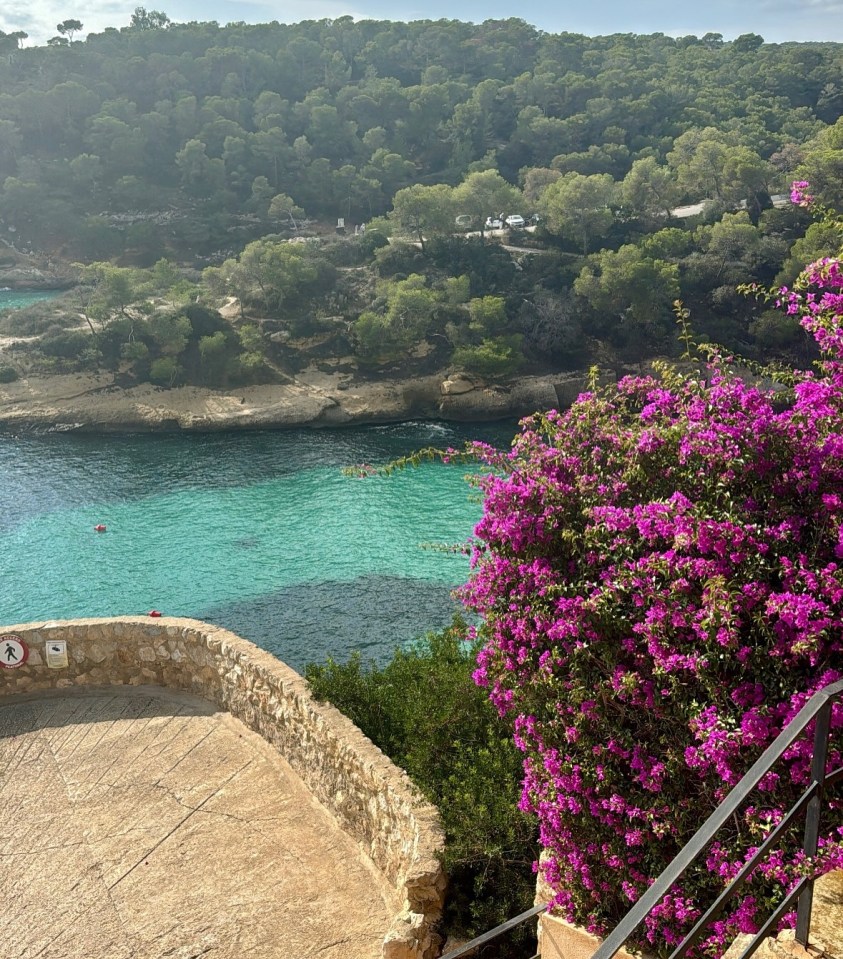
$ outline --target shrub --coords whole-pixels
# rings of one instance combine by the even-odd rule
[[[423,272],[426,265],[424,256],[420,250],[411,244],[403,243],[397,243],[384,246],[375,251],[375,268],[380,277],[397,277],[401,275]]]
[[[94,339],[98,348],[102,353],[105,364],[111,369],[116,370],[123,359],[136,359],[134,348],[145,345],[139,337],[146,335],[147,321],[142,319],[131,319],[127,317],[120,316],[99,328],[94,335]]]
[[[431,262],[442,270],[446,270],[452,275],[469,275],[471,282],[471,295],[478,296],[500,292],[510,292],[517,281],[518,274],[510,253],[494,242],[487,242],[478,237],[433,237],[427,244],[427,254]]]
[[[460,621],[407,650],[398,650],[386,667],[364,666],[357,653],[344,665],[331,660],[325,665],[308,665],[306,675],[316,696],[329,700],[353,720],[392,760],[405,769],[427,798],[439,807],[446,840],[444,864],[450,878],[445,924],[454,931],[472,936],[529,907],[535,886],[532,864],[536,856],[535,827],[517,808],[520,761],[506,724],[489,705],[486,694],[473,683],[474,656],[464,640],[466,628]]]
[[[376,250],[383,246],[389,246],[389,240],[382,234],[373,231],[371,237],[367,232],[362,235],[339,238],[325,243],[324,254],[331,264],[340,268],[358,266],[369,262]]]
[[[377,250],[389,246],[389,238],[382,232],[379,229],[373,228],[366,231],[359,239],[359,245],[370,257]]]
[[[169,387],[174,386],[181,376],[183,371],[175,358],[170,356],[166,356],[155,359],[152,363],[150,368],[149,377],[150,381],[156,384]]]
[[[197,338],[204,336],[210,336],[218,332],[230,334],[231,326],[229,322],[223,318],[218,311],[193,303],[184,306],[179,312],[190,321],[193,336]]]
[[[525,755],[521,808],[537,815],[555,901],[566,917],[602,934],[618,921],[813,692],[843,676],[843,275],[838,260],[823,260],[806,270],[795,292],[781,291],[780,302],[814,335],[825,356],[816,373],[793,374],[790,392],[764,390],[733,374],[728,358],[715,356],[704,375],[683,377],[665,368],[662,378],[626,378],[615,388],[586,392],[569,411],[530,417],[508,454],[475,448],[497,471],[484,480],[485,510],[465,601],[483,620],[476,678],[500,712],[514,723],[516,743]],[[763,780],[756,798],[708,850],[703,874],[689,873],[650,916],[638,944],[659,950],[676,942],[800,794],[809,777],[810,740],[791,747],[776,771]],[[732,915],[715,924],[705,948],[716,955],[736,932],[752,931],[795,878],[785,859],[774,854],[757,869]],[[826,828],[816,871],[843,864],[840,829]],[[843,708],[835,708],[829,769],[843,763]]]
[[[68,330],[59,330],[51,329],[49,333],[45,334],[39,342],[39,348],[46,356],[64,358],[77,358],[92,345],[92,338],[88,332],[76,329]]]
[[[58,329],[78,326],[79,319],[70,312],[64,312],[62,306],[51,300],[38,302],[26,307],[5,311],[0,316],[0,333],[16,336],[36,336],[44,333],[51,329]]]
[[[15,368],[7,365],[0,366],[0,383],[11,383],[17,381],[19,378],[19,373]]]
[[[506,378],[514,375],[524,360],[520,347],[522,338],[520,334],[509,334],[511,335],[484,338],[480,344],[459,346],[454,351],[452,357],[453,365],[472,373],[491,378]]]

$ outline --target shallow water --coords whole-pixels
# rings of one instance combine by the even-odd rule
[[[25,307],[41,300],[51,299],[60,294],[54,291],[22,290],[9,290],[0,288],[0,311]]]
[[[414,423],[365,429],[103,437],[73,434],[0,436],[0,624],[71,617],[142,614],[154,608],[166,614],[208,619],[232,629],[275,653],[297,668],[330,655],[344,660],[353,648],[382,661],[397,646],[449,622],[455,609],[450,589],[466,580],[467,557],[424,548],[424,544],[465,542],[482,510],[465,478],[465,467],[428,464],[384,478],[347,478],[341,467],[357,463],[381,463],[424,446],[460,445],[469,437],[508,445],[514,426],[458,428],[434,423]],[[100,522],[108,527],[104,534],[93,531]]]

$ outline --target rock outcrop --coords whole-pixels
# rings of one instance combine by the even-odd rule
[[[17,290],[58,290],[66,288],[73,284],[73,279],[60,271],[56,272],[46,269],[18,263],[14,265],[6,265],[0,266],[0,288],[7,288]]]
[[[0,428],[11,429],[107,431],[206,431],[244,428],[325,427],[386,423],[412,419],[440,419],[457,422],[472,422],[511,418],[569,405],[586,385],[582,374],[520,378],[505,385],[484,384],[463,374],[433,375],[405,380],[357,381],[345,373],[298,378],[293,382],[247,387],[227,391],[193,387],[166,389],[146,384],[123,389],[115,384],[112,373],[25,377],[11,384],[0,384]]]

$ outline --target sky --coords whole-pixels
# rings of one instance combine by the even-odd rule
[[[164,11],[174,22],[217,20],[221,24],[237,21],[264,22],[275,20],[286,23],[351,15],[356,19],[412,20],[449,18],[476,22],[517,16],[548,32],[568,31],[590,35],[617,33],[663,33],[673,36],[718,32],[727,40],[744,33],[758,33],[769,42],[820,40],[843,41],[843,0],[706,0],[697,3],[678,0],[535,0],[528,5],[514,0],[318,0],[182,0],[150,0],[146,8]],[[0,31],[24,30],[30,35],[26,44],[43,43],[56,34],[56,24],[70,18],[81,20],[85,30],[74,39],[81,39],[86,33],[127,25],[139,0],[85,0],[85,4],[52,0],[3,0],[0,9]]]

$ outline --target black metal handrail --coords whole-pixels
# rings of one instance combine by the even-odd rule
[[[809,859],[817,854],[824,789],[843,780],[843,767],[826,775],[827,757],[832,705],[843,696],[843,679],[815,693],[756,762],[595,952],[591,959],[612,959],[685,871],[701,853],[783,754],[802,734],[811,722],[816,719],[810,784],[793,806],[671,954],[669,959],[679,959],[699,941],[709,924],[718,917],[759,863],[801,813],[805,810],[804,854]],[[793,903],[798,898],[796,940],[807,948],[813,899],[814,879],[805,877],[796,885],[759,930],[738,959],[749,959]],[[540,904],[445,954],[440,959],[461,959],[508,931],[546,911],[549,904]]]
[[[817,854],[823,796],[825,788],[843,779],[843,767],[826,775],[826,769],[832,705],[843,695],[843,680],[828,686],[814,694],[700,828],[597,950],[591,959],[612,959],[685,871],[708,845],[725,822],[732,817],[751,792],[812,721],[816,720],[810,785],[782,821],[769,835],[717,899],[698,921],[671,954],[670,959],[678,959],[698,942],[708,925],[718,917],[761,860],[801,812],[805,810],[804,855],[810,859]],[[813,878],[803,878],[764,924],[738,959],[748,959],[798,897],[796,940],[807,948],[813,898]]]
[[[470,954],[482,946],[496,939],[508,931],[537,916],[546,911],[549,903],[542,903],[516,916],[483,934],[456,948],[443,955],[440,959],[459,959]]]

